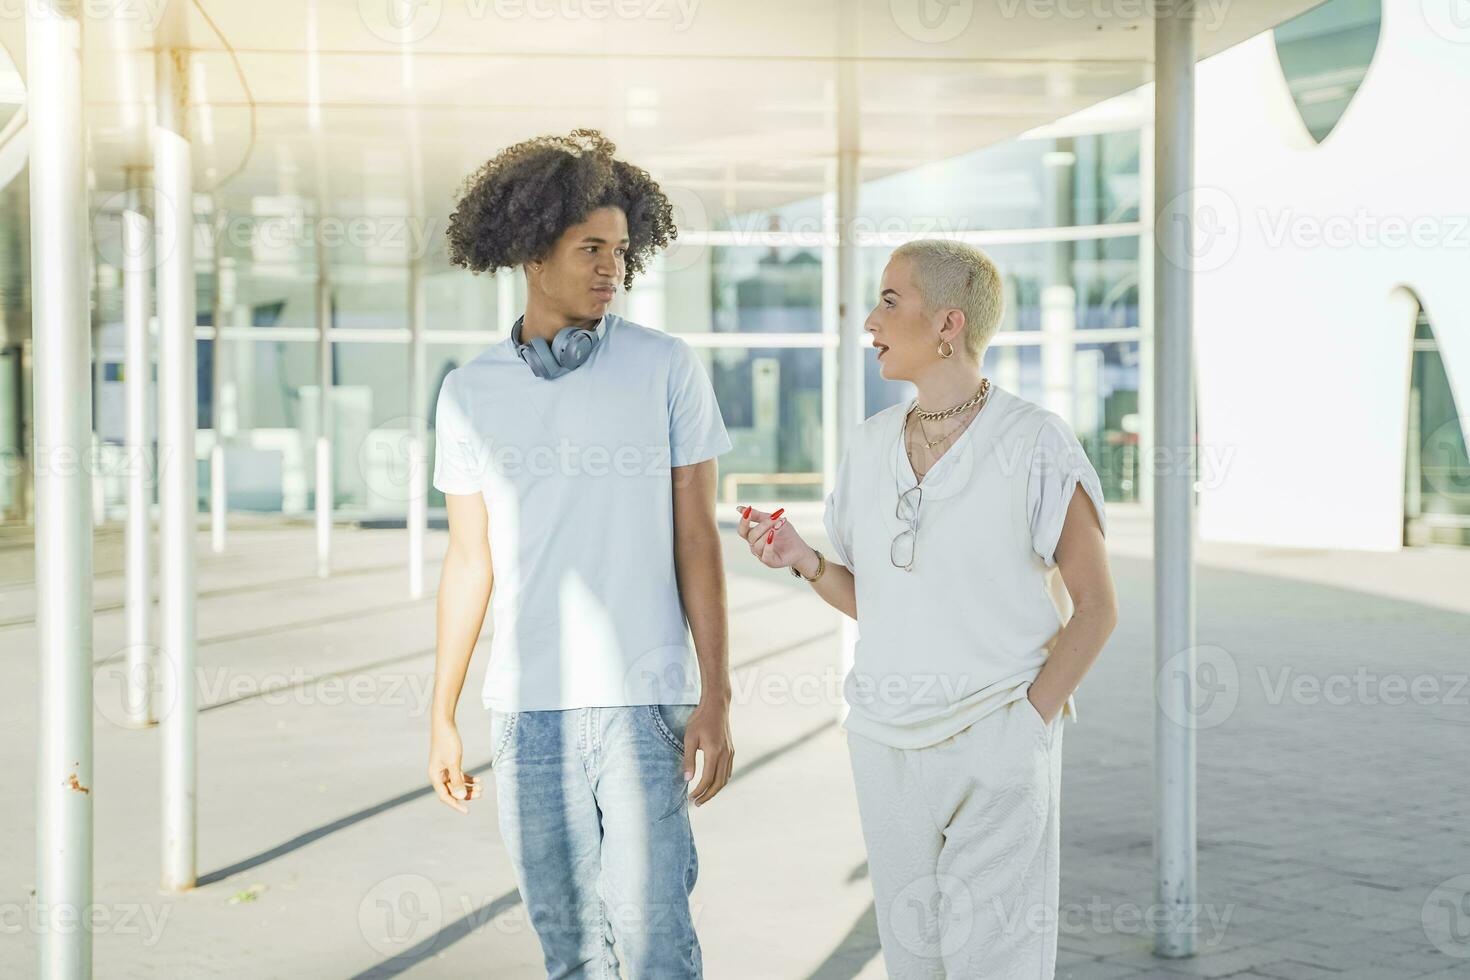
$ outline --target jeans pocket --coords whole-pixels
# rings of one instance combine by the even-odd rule
[[[492,754],[490,764],[493,769],[501,760],[512,739],[519,717],[520,712],[492,712],[491,723],[491,732]]]
[[[695,705],[670,705],[654,704],[647,706],[649,714],[660,737],[665,741],[682,757],[685,751],[684,737],[689,717],[694,709]]]

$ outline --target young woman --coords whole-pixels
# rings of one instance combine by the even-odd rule
[[[808,544],[789,521],[743,507],[738,532],[765,566],[793,568],[830,604],[858,622],[861,636],[843,692],[849,708],[846,728],[885,961],[892,978],[1053,977],[1057,942],[1060,777],[1063,716],[1077,717],[1072,695],[1116,624],[1116,603],[1104,546],[1104,505],[1099,479],[1068,425],[1058,416],[981,377],[981,359],[1000,322],[1003,301],[999,271],[981,250],[949,241],[918,241],[896,249],[884,271],[878,303],[867,319],[883,377],[913,382],[918,398],[878,413],[858,427],[826,502],[825,527],[834,552],[830,559]]]

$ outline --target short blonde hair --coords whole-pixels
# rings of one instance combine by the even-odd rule
[[[979,359],[999,328],[1004,309],[1003,285],[998,268],[985,252],[976,247],[956,241],[936,239],[924,239],[905,243],[893,251],[891,258],[905,258],[911,261],[914,279],[925,314],[931,315],[941,310],[958,309],[965,314],[965,347],[970,355]]]

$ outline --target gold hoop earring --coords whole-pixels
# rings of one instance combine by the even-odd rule
[[[941,342],[937,351],[940,357],[948,359],[953,355],[954,351],[953,345],[948,341],[946,340]],[[945,348],[948,348],[947,353]]]

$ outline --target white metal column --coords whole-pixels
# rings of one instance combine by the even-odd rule
[[[330,575],[331,528],[333,492],[331,425],[331,298],[324,238],[319,229],[314,245],[317,267],[316,298],[316,315],[318,334],[318,419],[315,449],[315,518],[318,577]],[[318,220],[322,220],[324,213],[319,211]]]
[[[1139,387],[1137,413],[1138,427],[1136,448],[1138,472],[1134,490],[1135,498],[1148,512],[1152,510],[1154,489],[1149,461],[1154,449],[1155,394],[1153,384],[1155,356],[1154,346],[1155,324],[1152,299],[1155,295],[1154,257],[1156,248],[1155,233],[1154,123],[1151,118],[1139,131],[1140,189],[1139,215],[1140,233],[1138,250],[1139,264]]]
[[[92,903],[93,846],[92,537],[90,332],[87,218],[81,85],[81,25],[72,4],[54,0],[36,0],[26,6],[27,96],[31,146],[29,173],[33,323],[34,460],[36,616],[40,718],[37,743],[35,907],[46,924],[37,937],[38,977],[49,979],[91,977],[91,929],[78,927]]]
[[[416,235],[410,233],[407,308],[410,337],[409,380],[409,422],[411,430],[409,439],[407,521],[409,552],[409,592],[412,599],[424,596],[424,557],[428,502],[427,437],[426,346],[424,334],[426,314],[423,256]],[[410,204],[408,220],[411,227],[424,216],[424,174],[419,117],[415,106],[405,108],[406,150]],[[402,70],[405,83],[411,83],[414,76],[413,44],[402,46]]]
[[[91,475],[93,516],[93,527],[103,527],[107,522],[106,487],[103,475],[101,425],[96,409],[103,388],[105,371],[102,356],[93,358],[90,381],[93,407],[92,432],[88,469]],[[90,308],[91,349],[98,352],[102,351],[102,318],[100,305],[93,303]],[[88,269],[89,278],[88,291],[92,296],[101,296],[101,263],[94,263],[89,260]]]
[[[232,269],[227,271],[220,252],[226,233],[218,199],[214,199],[212,210],[213,231],[211,253],[213,280],[212,307],[212,348],[210,381],[212,442],[209,456],[211,549],[214,554],[225,552],[227,527],[228,493],[225,471],[225,435],[223,395],[224,361],[227,353],[222,331],[227,303],[233,303],[233,295],[226,296],[225,277],[234,273]]]
[[[846,452],[858,425],[865,419],[865,361],[863,333],[865,302],[861,286],[859,244],[856,237],[861,178],[861,105],[857,71],[858,11],[838,6],[840,50],[845,55],[837,66],[837,190],[836,197],[838,330],[837,367],[837,418],[828,423],[836,426],[838,460]],[[842,671],[845,675],[853,667],[858,630],[855,621],[842,616]],[[847,709],[844,702],[841,712],[845,719]]]
[[[162,885],[165,890],[181,891],[193,888],[197,878],[196,653],[196,573],[195,540],[198,524],[198,481],[196,468],[197,398],[191,148],[187,123],[188,52],[179,33],[156,54],[155,190],[157,195],[159,367],[160,627],[161,673],[160,702],[163,864]]]
[[[146,196],[151,193],[145,168],[128,168],[127,203],[122,217],[124,318],[125,338],[124,379],[126,412],[125,459],[129,462],[125,521],[126,615],[127,643],[124,714],[130,726],[142,728],[156,722],[152,698],[156,666],[152,634],[153,610],[152,585],[152,488],[153,484],[151,407],[152,369],[148,331],[152,291],[153,225],[146,212]]]
[[[1168,926],[1156,933],[1155,952],[1162,957],[1186,957],[1196,952],[1192,912],[1197,908],[1195,729],[1193,723],[1195,672],[1194,505],[1194,393],[1192,343],[1192,271],[1186,257],[1191,256],[1194,116],[1194,19],[1177,8],[1160,11],[1155,20],[1155,214],[1162,218],[1155,234],[1154,260],[1156,445],[1163,451],[1163,464],[1154,468],[1154,538],[1155,658],[1157,675],[1156,738],[1155,900],[1168,916]]]
[[[427,520],[427,444],[426,357],[424,330],[425,306],[422,260],[417,254],[410,257],[408,275],[408,306],[410,337],[409,383],[409,418],[411,427],[407,478],[408,482],[409,592],[412,599],[424,596],[424,549]]]

